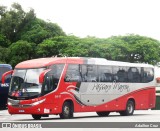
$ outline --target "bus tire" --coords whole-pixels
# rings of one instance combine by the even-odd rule
[[[32,117],[36,120],[40,120],[42,116],[40,115],[38,115],[32,114]]]
[[[128,116],[133,115],[135,107],[135,103],[131,100],[128,100],[125,111],[123,111],[119,112],[121,116]]]
[[[62,113],[60,114],[59,114],[61,119],[68,119],[73,117],[73,107],[70,105],[73,105],[69,103],[71,102],[64,102],[62,109]]]
[[[99,115],[97,116],[104,117],[102,116],[107,116],[111,113],[106,111],[105,111],[103,112],[95,112]]]

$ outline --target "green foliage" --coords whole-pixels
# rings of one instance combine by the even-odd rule
[[[26,13],[24,12],[19,4],[15,3],[13,3],[11,8],[10,11],[7,11],[6,8],[2,7],[0,8],[2,13],[0,21],[0,31],[9,41],[14,42],[16,41],[16,34],[18,33],[22,23],[23,23]]]
[[[9,63],[14,66],[18,63],[25,60],[32,59],[35,54],[34,55],[35,51],[35,49],[34,51],[36,45],[33,43],[28,43],[30,42],[19,40],[21,41],[17,41],[17,42],[12,44],[9,48],[9,57],[8,55],[9,59]]]
[[[105,58],[109,60],[123,61],[130,62],[145,63],[149,63],[154,65],[160,61],[160,42],[154,39],[142,36],[131,34],[123,36],[113,36],[109,38],[102,39],[94,37],[89,36],[85,38],[81,38],[74,36],[67,36],[59,26],[55,23],[47,22],[36,17],[33,8],[26,12],[22,9],[21,5],[14,3],[9,10],[4,6],[0,6],[0,63],[9,63],[13,66],[22,61],[35,58],[56,56],[57,55],[64,56],[95,57]]]
[[[4,17],[6,11],[6,7],[4,6],[0,6],[0,16]]]
[[[69,56],[90,57],[100,57],[105,58],[110,60],[123,61],[129,62],[144,63],[149,63],[154,65],[155,64],[160,61],[160,50],[159,52],[160,46],[160,42],[156,40],[150,38],[131,34],[133,35],[119,36],[114,36],[107,39],[101,39],[93,37],[79,38],[75,36],[65,36],[53,37],[55,38],[45,40],[45,41],[38,45],[37,50],[38,57],[49,57],[60,54],[65,56]]]
[[[132,51],[132,55],[131,60],[135,59],[134,60],[136,63],[136,61],[139,62],[143,62],[153,64],[155,64],[160,61],[160,53],[159,48],[160,50],[160,46],[159,42],[156,41],[151,39],[144,39],[146,40],[142,40],[138,41],[135,45],[133,45]]]
[[[60,27],[56,24],[52,23],[48,23],[40,19],[36,18],[36,19],[30,22],[30,24],[26,25],[25,29],[24,30],[21,35],[21,39],[24,40],[28,41],[29,42],[33,42],[37,44],[41,43],[44,40],[48,38],[49,38],[61,35],[65,35],[65,34]]]
[[[114,46],[110,49],[114,49],[111,52],[113,57],[110,59],[117,60],[132,62],[145,63],[156,64],[159,60],[160,62],[160,50],[159,52],[160,46],[160,42],[151,38],[141,36],[131,34],[133,35],[122,36],[118,36],[109,38],[110,43],[111,41],[111,46]],[[117,44],[116,42],[117,40]]]
[[[37,46],[37,52],[36,50],[37,57],[49,57],[57,55],[62,55],[62,54],[64,55],[63,51],[64,49],[67,50],[67,48],[68,48],[70,44],[72,44],[71,40],[74,41],[72,38],[65,36],[58,36],[56,37],[55,37],[45,40]]]
[[[36,16],[33,9],[29,9],[31,10],[29,12],[25,12],[19,4],[15,3],[13,3],[9,11],[8,11],[6,7],[2,6],[0,6],[0,34],[2,34],[7,39],[9,44],[12,43],[13,43],[19,40],[24,40],[29,42],[33,42],[37,44],[41,43],[43,40],[48,38],[61,35],[65,35],[65,33],[63,31],[57,24],[51,23],[46,22],[40,19],[36,18]]]
[[[6,63],[6,61],[8,53],[8,49],[0,46],[0,63]]]
[[[8,47],[9,43],[10,43],[6,37],[2,34],[0,32],[0,45],[3,47]]]
[[[37,44],[41,42],[45,39],[47,38],[47,34],[48,32],[41,27],[41,26],[37,24],[38,25],[34,25],[31,30],[27,31],[21,38],[23,40],[25,40],[31,42],[37,43]]]
[[[104,40],[102,39],[97,38],[93,37],[79,38],[75,36],[67,36],[60,42],[63,43],[63,42],[66,43],[68,45],[67,48],[63,48],[60,52],[62,54],[66,56],[72,56],[87,57],[98,57],[101,55],[96,55],[95,52],[95,50],[91,48],[94,48],[94,46],[98,46],[99,48],[99,45],[103,43]],[[100,53],[99,51],[98,53]]]

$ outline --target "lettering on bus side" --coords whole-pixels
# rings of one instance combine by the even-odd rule
[[[95,83],[92,89],[93,90],[97,90],[95,91],[100,92],[102,90],[106,92],[108,92],[112,87],[113,86],[101,83]]]
[[[0,84],[2,88],[3,87],[9,87],[9,83],[3,83],[5,84]]]
[[[112,83],[113,89],[117,90],[116,89],[121,92],[125,91],[129,92],[130,90],[129,85],[125,84],[122,84],[118,82],[115,81]]]
[[[101,83],[94,83],[94,85],[92,89],[92,90],[96,90],[98,92],[103,91],[107,93],[108,92],[111,90],[116,90],[120,92],[125,92],[123,91],[129,92],[130,90],[129,85],[119,83],[115,82],[111,83],[113,84]]]

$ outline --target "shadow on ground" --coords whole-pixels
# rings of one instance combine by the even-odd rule
[[[40,120],[36,120],[32,119],[32,116],[31,119],[20,119],[15,121],[33,121],[31,122],[38,121],[44,121],[44,122],[48,120],[54,120],[52,121],[57,120],[61,120],[61,122],[64,122],[62,121],[67,119],[60,119],[59,117],[53,118],[51,117],[53,115],[50,115],[50,117],[44,117],[43,116]],[[104,117],[100,117],[96,115],[92,116],[80,116],[74,117],[68,120],[80,119],[91,118],[97,118],[97,122],[99,118],[100,119]],[[136,116],[134,117],[138,116],[142,116],[151,115],[149,114],[136,114],[132,116],[127,116],[113,115],[105,116],[108,117],[131,117]]]
[[[7,110],[7,107],[0,107],[0,111],[3,110]]]

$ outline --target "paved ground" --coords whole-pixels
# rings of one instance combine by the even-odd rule
[[[133,116],[120,116],[119,113],[112,113],[107,117],[98,117],[96,113],[95,112],[85,113],[76,113],[74,114],[74,118],[70,119],[66,119],[64,120],[59,118],[59,116],[54,115],[50,115],[50,117],[44,117],[40,120],[38,121],[51,122],[160,122],[160,110],[145,110],[141,111],[135,111]],[[0,110],[0,120],[1,122],[8,121],[34,121],[34,122],[36,121],[32,119],[31,115],[10,115],[7,110]]]
[[[59,118],[59,116],[52,115],[48,118],[42,118],[42,120],[37,121],[33,120],[31,116],[29,115],[12,115],[8,114],[7,110],[0,110],[0,122],[25,122],[23,123],[28,122],[64,122],[160,122],[160,110],[153,110],[135,111],[135,112],[133,116],[120,116],[119,113],[112,113],[107,117],[98,117],[96,113],[95,112],[87,113],[75,113],[73,119],[68,119],[64,120]],[[107,131],[105,130],[114,131],[131,131],[159,131],[159,128],[154,129],[152,128],[112,128],[99,128],[101,129],[93,128],[60,128],[56,129],[48,128],[47,131],[54,131],[52,130],[61,131],[98,131]],[[23,129],[23,131],[44,131],[44,129]],[[17,131],[17,129],[7,129],[1,128],[0,131]]]

